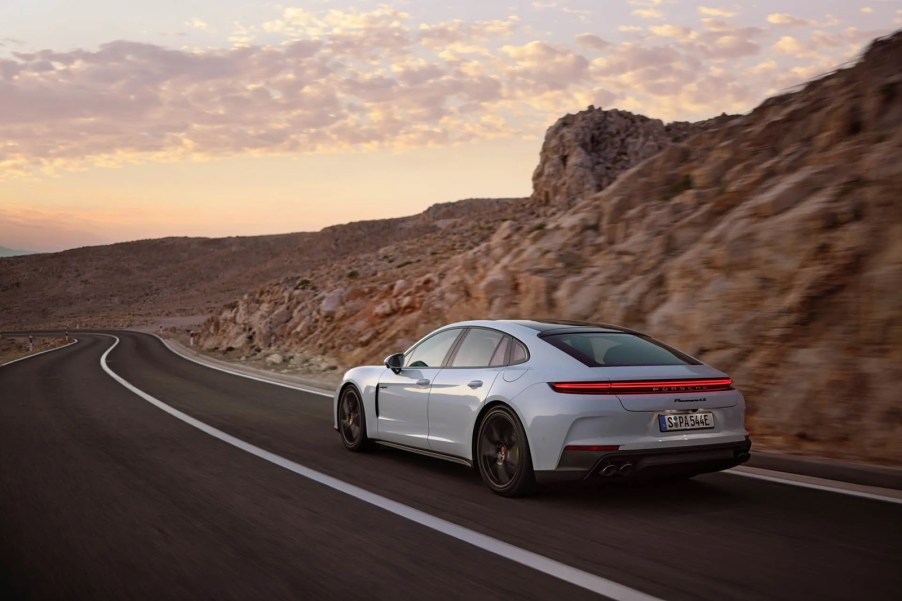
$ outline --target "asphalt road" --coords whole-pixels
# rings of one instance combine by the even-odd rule
[[[576,599],[601,597],[583,588],[467,544],[308,479],[227,444],[167,414],[119,384],[101,369],[100,359],[114,339],[80,332],[78,344],[0,368],[0,599],[329,599]],[[388,450],[362,455],[345,452],[330,422],[330,399],[215,371],[179,358],[150,335],[118,332],[121,342],[107,358],[111,370],[144,392],[222,431],[295,462],[474,531],[665,600],[721,599],[900,599],[902,591],[902,505],[720,474],[673,484],[555,487],[526,500],[503,499],[490,493],[473,472],[462,466]]]

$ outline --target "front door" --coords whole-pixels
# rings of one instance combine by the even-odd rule
[[[428,431],[427,410],[432,378],[441,368],[420,368],[418,369],[404,369],[397,375],[387,368],[380,378],[376,409],[378,438],[389,441],[421,448],[428,448],[426,439]]]
[[[457,328],[440,331],[423,340],[406,353],[403,366],[397,374],[387,368],[379,380],[376,402],[377,422],[377,438],[428,450],[428,400],[432,381],[441,370],[444,363],[462,330]]]

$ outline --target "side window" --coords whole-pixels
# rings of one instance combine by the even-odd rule
[[[471,328],[467,333],[451,362],[450,367],[489,367],[498,348],[505,336],[501,331],[479,328]]]
[[[460,329],[444,330],[436,334],[425,340],[409,352],[405,358],[404,367],[440,367],[461,331]]]
[[[510,363],[511,365],[515,364],[522,363],[528,360],[529,356],[527,349],[521,342],[514,340],[511,352]]]
[[[501,341],[492,357],[490,365],[491,367],[504,366],[507,364],[507,356],[511,341],[511,336],[504,336],[503,340]]]

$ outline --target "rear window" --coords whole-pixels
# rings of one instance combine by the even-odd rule
[[[544,336],[542,339],[591,367],[608,366],[639,366],[700,364],[695,359],[650,338],[629,333],[611,332],[569,332]]]

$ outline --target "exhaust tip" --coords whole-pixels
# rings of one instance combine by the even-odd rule
[[[634,469],[634,465],[628,462],[621,465],[618,470],[620,475],[625,476],[629,475]]]
[[[736,459],[741,463],[748,461],[750,457],[750,453],[748,452],[741,452],[737,454]]]
[[[610,477],[614,475],[617,471],[617,467],[612,464],[608,464],[600,470],[601,475],[606,477]]]

